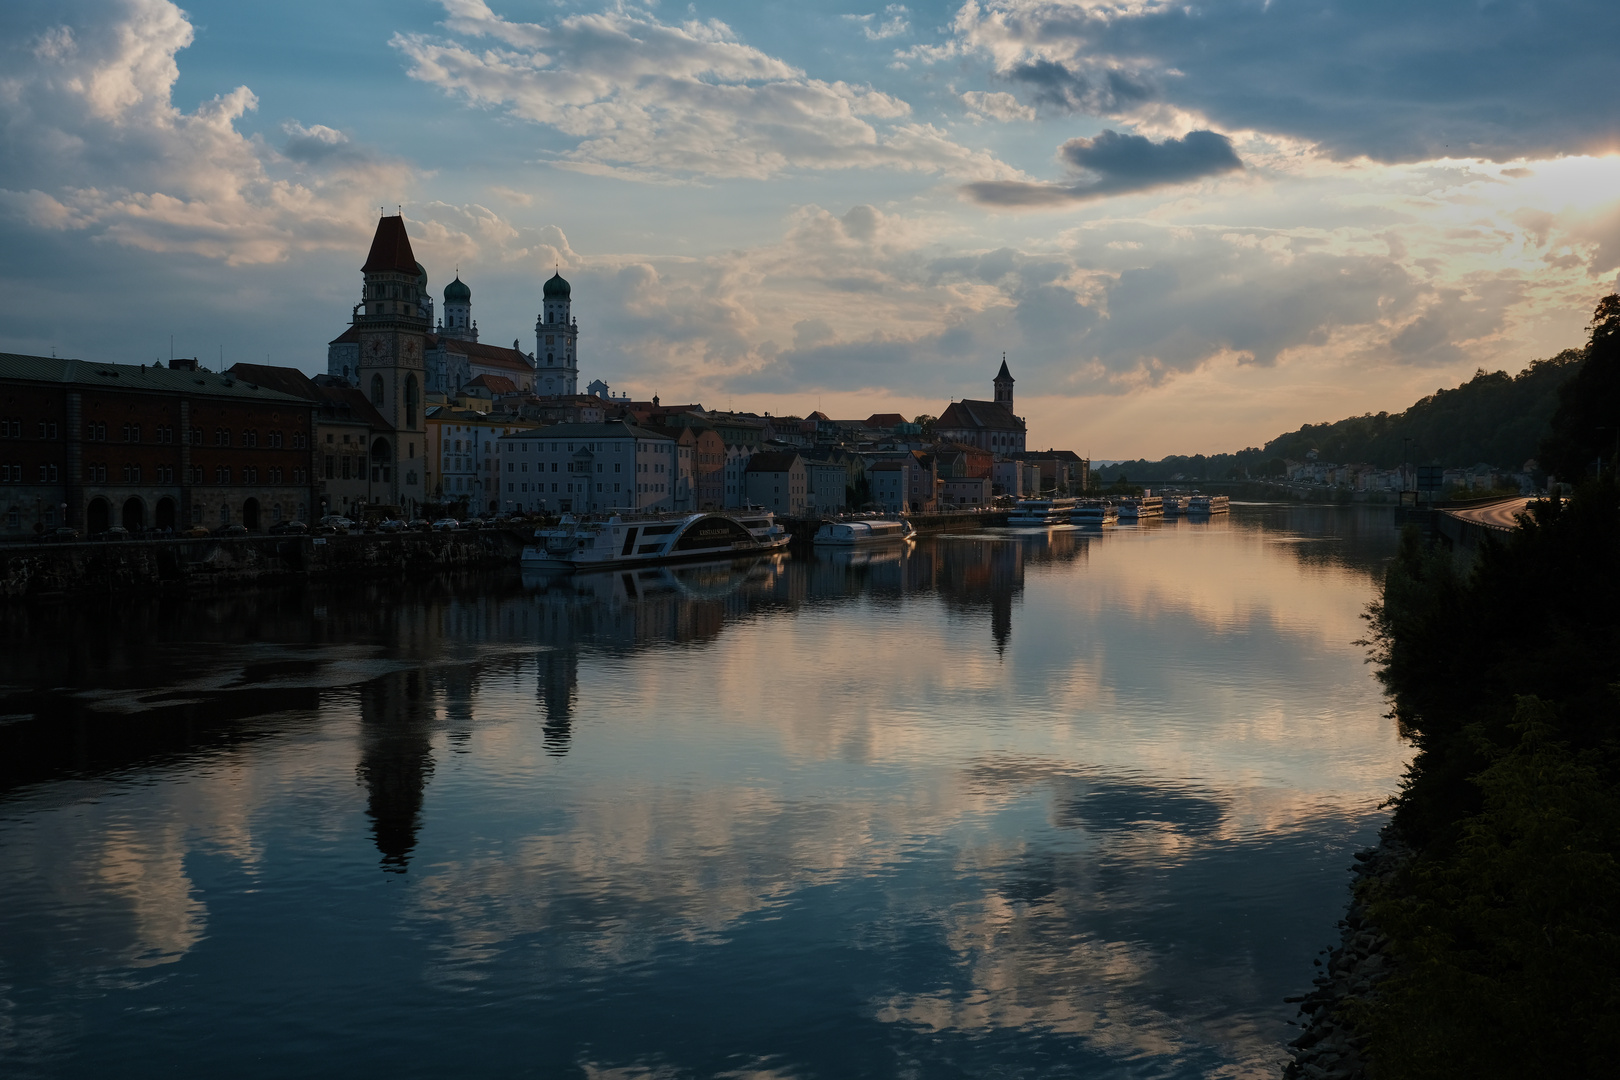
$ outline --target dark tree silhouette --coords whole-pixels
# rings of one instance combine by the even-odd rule
[[[1561,480],[1574,481],[1593,472],[1597,461],[1611,462],[1620,448],[1620,296],[1611,294],[1601,299],[1594,312],[1584,363],[1572,377],[1559,388],[1557,408],[1551,420],[1549,434],[1541,447],[1541,465]]]

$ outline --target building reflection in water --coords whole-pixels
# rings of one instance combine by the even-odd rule
[[[431,699],[425,691],[425,674],[417,670],[390,673],[367,683],[361,688],[360,757],[356,775],[368,790],[367,812],[384,871],[403,873],[416,846],[426,785],[434,769],[432,750],[433,711]]]

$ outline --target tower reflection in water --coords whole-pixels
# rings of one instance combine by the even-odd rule
[[[432,699],[425,691],[425,673],[413,670],[387,674],[362,686],[360,701],[360,757],[356,773],[368,790],[368,812],[383,870],[404,873],[416,845],[426,785],[433,771],[432,742],[434,720]]]

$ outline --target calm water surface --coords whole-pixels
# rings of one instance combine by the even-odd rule
[[[924,540],[908,555],[813,557],[557,579],[498,574],[422,584],[249,591],[215,599],[88,602],[0,612],[9,646],[0,664],[0,1070],[7,1076],[530,1075],[552,1077],[1186,1077],[1275,1075],[1298,993],[1341,913],[1350,851],[1372,839],[1406,756],[1355,639],[1394,535],[1382,510],[1251,506],[1214,521],[1092,531],[993,532]]]

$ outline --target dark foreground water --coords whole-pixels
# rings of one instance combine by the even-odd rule
[[[0,1075],[28,1076],[1107,1077],[1275,1076],[1298,992],[1341,913],[1350,851],[1371,840],[1406,757],[1355,639],[1393,536],[1384,510],[1240,506],[1231,519],[1087,532],[990,533],[925,540],[909,555],[812,557],[548,580],[511,573],[422,583],[256,591],[206,599],[97,600],[0,612]]]

